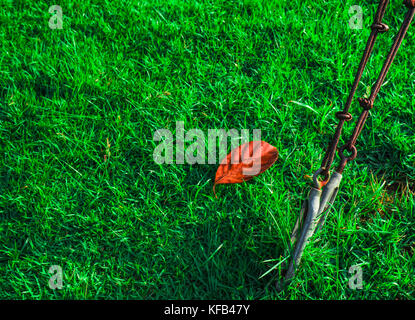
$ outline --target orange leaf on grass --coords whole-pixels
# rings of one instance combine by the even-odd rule
[[[240,146],[231,151],[221,162],[217,170],[215,178],[215,182],[213,187],[213,191],[216,197],[215,188],[216,184],[226,184],[241,183],[249,180],[265,171],[274,164],[278,157],[278,149],[264,141],[251,141]]]

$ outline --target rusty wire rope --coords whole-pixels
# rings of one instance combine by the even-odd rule
[[[356,122],[352,135],[346,143],[337,150],[344,123],[352,120],[352,116],[349,111],[351,105],[359,83],[374,46],[378,34],[389,30],[388,26],[382,22],[389,0],[381,0],[378,7],[373,23],[371,27],[372,30],[368,40],[361,60],[349,95],[343,110],[336,113],[336,116],[339,120],[334,136],[328,147],[320,168],[315,172],[313,177],[314,185],[309,194],[308,198],[303,204],[292,233],[290,243],[292,246],[296,243],[292,251],[292,258],[285,276],[285,282],[289,282],[294,277],[296,268],[299,264],[305,247],[309,240],[317,229],[321,229],[324,223],[326,216],[336,197],[342,178],[343,171],[347,163],[355,159],[357,155],[357,150],[355,145],[358,137],[363,129],[366,120],[382,85],[402,42],[413,19],[415,11],[415,0],[405,0],[404,3],[408,9],[406,13],[402,24],[396,36],[378,77],[373,87],[369,98],[359,98],[358,101],[363,110]],[[330,169],[337,151],[340,157],[340,162],[334,173],[330,177]],[[323,180],[319,181],[319,176],[323,176]],[[344,154],[347,150],[348,155]]]
[[[389,0],[381,0],[378,7],[373,23],[371,27],[372,30],[368,40],[360,63],[349,95],[343,110],[336,113],[336,116],[339,120],[334,136],[328,147],[320,168],[314,173],[314,186],[320,189],[328,182],[330,176],[329,171],[334,160],[344,123],[353,120],[349,110],[366,65],[372,53],[375,42],[379,33],[385,32],[389,30],[388,26],[382,22]],[[342,146],[338,150],[341,161],[336,170],[341,175],[347,163],[355,159],[357,155],[356,142],[364,126],[370,110],[373,108],[374,102],[389,70],[406,34],[415,12],[415,0],[404,0],[404,4],[408,9],[400,29],[396,36],[393,44],[386,59],[376,82],[372,88],[370,98],[358,98],[360,106],[364,108],[355,125],[354,131],[348,141]],[[323,180],[318,182],[318,176],[323,176]],[[345,155],[346,150],[351,155]]]

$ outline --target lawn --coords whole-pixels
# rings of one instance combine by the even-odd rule
[[[214,0],[208,1],[135,1],[107,0],[59,1],[63,14],[62,30],[49,28],[51,2],[3,0],[0,5],[0,299],[415,299],[415,94],[415,26],[411,27],[393,64],[357,144],[358,157],[346,167],[339,194],[322,232],[316,234],[308,245],[296,277],[282,292],[275,287],[281,277],[291,231],[312,182],[306,176],[317,170],[337,124],[335,113],[343,108],[368,37],[378,1],[291,0],[259,1]],[[153,140],[154,131],[165,128],[175,133],[177,121],[183,121],[185,130],[199,129],[207,135],[208,129],[261,129],[261,139],[278,148],[280,158],[269,170],[246,183],[216,186],[217,199],[212,190],[217,164],[157,164],[152,155],[159,142]],[[365,97],[374,83],[406,11],[400,0],[391,2],[384,19],[391,31],[380,35],[355,97]],[[349,28],[349,7],[357,4],[363,8],[363,29]],[[357,265],[363,269],[363,289],[349,288],[350,268]],[[59,265],[63,270],[62,288],[51,289],[49,267]],[[349,137],[361,109],[356,100],[351,109],[354,120],[345,125],[342,143]]]

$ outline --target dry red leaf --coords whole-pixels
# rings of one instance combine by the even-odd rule
[[[215,188],[216,184],[226,184],[241,183],[249,180],[265,171],[274,164],[278,157],[278,149],[264,141],[251,141],[240,146],[231,151],[221,162],[217,170],[215,178],[215,182],[213,187],[213,191],[216,197]]]

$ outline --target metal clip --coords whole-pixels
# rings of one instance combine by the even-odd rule
[[[308,200],[305,201],[298,217],[291,236],[291,245],[294,245],[297,239],[300,228],[302,226],[301,233],[297,242],[285,277],[285,281],[289,281],[294,277],[296,269],[300,263],[303,252],[306,245],[316,230],[320,230],[324,224],[327,214],[336,197],[342,177],[342,174],[335,172],[331,177],[328,183],[327,183],[322,191],[316,188],[312,188],[309,194]]]

